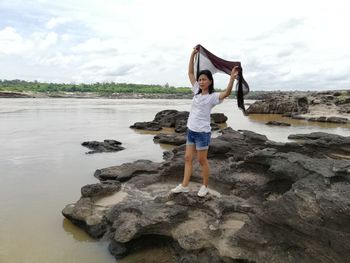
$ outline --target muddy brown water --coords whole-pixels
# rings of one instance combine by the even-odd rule
[[[82,262],[86,263],[105,262],[116,262],[107,249],[108,243],[94,240],[61,216],[61,211],[67,204],[77,201],[80,197],[80,188],[84,185],[98,182],[93,176],[94,170],[146,158],[157,162],[162,160],[163,150],[171,150],[172,146],[155,144],[152,139],[155,133],[132,130],[128,127],[136,121],[151,121],[156,113],[166,109],[190,110],[190,100],[119,100],[97,99],[0,99],[0,246],[0,263],[7,263],[63,263]],[[286,118],[276,115],[252,115],[246,118],[237,108],[234,101],[228,100],[214,108],[213,112],[224,112],[228,117],[227,126],[237,129],[245,129],[264,134],[271,140],[286,141],[289,134],[321,131],[350,136],[350,125],[343,125],[320,123],[314,123]],[[85,154],[88,150],[80,145],[84,140],[115,139],[121,141],[126,150],[115,153]],[[120,263],[141,262],[155,254],[160,261],[170,262],[168,250],[165,248],[142,251],[124,259]],[[272,127],[264,124],[272,120],[292,123],[291,127]],[[108,204],[113,200],[105,199]]]

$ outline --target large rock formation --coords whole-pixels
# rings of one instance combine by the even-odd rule
[[[154,131],[160,131],[163,127],[170,128],[174,128],[176,133],[182,133],[186,132],[187,128],[186,126],[189,115],[189,111],[182,111],[180,112],[176,110],[164,110],[157,113],[153,121],[143,122],[137,122],[130,126],[130,128]],[[211,124],[212,130],[218,130],[219,128],[218,124],[224,123],[227,121],[227,117],[221,113],[212,113],[211,116]]]
[[[174,251],[175,262],[211,262],[296,262],[349,262],[350,252],[350,137],[319,133],[290,136],[297,142],[279,143],[267,140],[266,136],[248,131],[236,131],[226,128],[222,135],[214,139],[209,149],[209,160],[211,167],[210,194],[203,198],[197,197],[196,192],[200,186],[201,179],[198,163],[194,162],[194,171],[189,193],[181,194],[169,194],[169,190],[181,181],[184,165],[184,144],[164,153],[165,160],[159,164],[144,160],[98,170],[94,173],[101,183],[82,187],[82,199],[63,208],[63,215],[74,223],[83,228],[93,237],[110,240],[109,250],[117,259],[146,246],[154,246],[165,245]]]
[[[249,106],[247,112],[251,114],[257,113],[270,114],[282,114],[297,119],[303,119],[311,121],[339,123],[350,123],[350,91],[331,91],[327,92],[298,92],[278,93],[274,93],[268,98],[257,101]]]

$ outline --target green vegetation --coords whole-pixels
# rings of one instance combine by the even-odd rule
[[[179,87],[175,88],[166,84],[164,86],[158,85],[133,84],[121,83],[113,83],[115,82],[107,83],[79,84],[46,83],[41,83],[36,81],[32,82],[25,81],[21,80],[0,80],[0,91],[25,92],[41,92],[45,93],[56,92],[93,92],[102,94],[109,93],[151,93],[174,94],[191,94],[190,88],[184,87]]]
[[[0,80],[0,91],[21,92],[27,93],[28,92],[50,93],[69,92],[79,92],[83,93],[88,92],[108,95],[114,93],[119,93],[152,94],[167,94],[190,95],[192,93],[189,87],[175,87],[171,86],[167,83],[164,85],[150,85],[140,84],[118,83],[111,82],[107,83],[79,84],[50,83],[44,83],[36,81],[32,82],[20,80]],[[271,92],[261,91],[250,91],[248,95],[244,98],[249,99],[257,99],[265,94],[269,94]],[[235,93],[233,89],[231,97],[235,97]],[[223,91],[219,89],[214,90],[218,92]]]

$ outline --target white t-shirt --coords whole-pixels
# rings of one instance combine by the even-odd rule
[[[192,103],[190,114],[187,123],[187,127],[191,130],[197,132],[211,132],[210,119],[211,109],[218,104],[222,102],[219,98],[220,94],[219,92],[215,92],[211,94],[204,94],[206,95],[200,94],[196,95],[199,89],[199,85],[196,81],[191,89],[195,94],[193,98]]]

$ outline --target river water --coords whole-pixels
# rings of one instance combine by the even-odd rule
[[[96,169],[102,168],[142,159],[161,161],[163,151],[172,148],[166,145],[160,145],[153,142],[154,133],[137,131],[129,128],[135,122],[152,120],[157,112],[167,109],[190,110],[190,100],[120,100],[98,99],[0,99],[0,263],[64,263],[82,262],[86,263],[105,262],[116,262],[107,249],[108,243],[93,240],[63,217],[60,212],[67,204],[77,201],[80,197],[80,188],[84,185],[98,182],[92,175]],[[228,100],[213,109],[213,112],[221,112],[228,116],[227,125],[236,130],[241,129],[251,130],[265,135],[272,140],[286,142],[289,134],[321,131],[349,136],[350,132],[350,125],[341,125],[321,123],[313,123],[285,118],[275,115],[253,115],[246,117],[238,110],[233,100]],[[121,141],[126,150],[115,153],[85,154],[88,150],[80,145],[83,141],[113,139]],[[159,253],[161,258],[164,251],[149,251],[137,256],[124,259],[119,263],[143,262],[142,258]],[[292,127],[271,127],[264,124],[270,120],[290,122]]]

